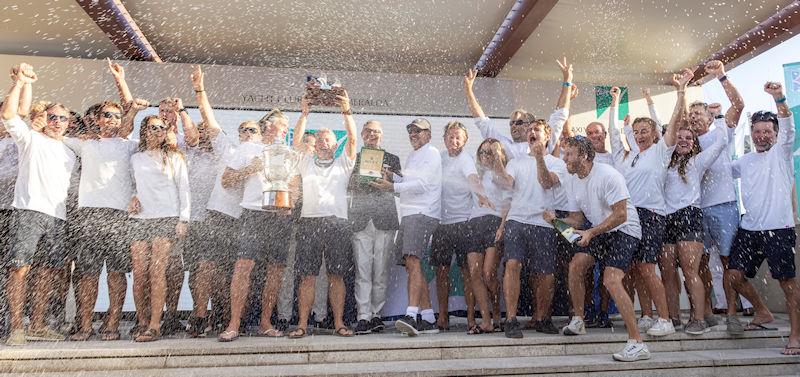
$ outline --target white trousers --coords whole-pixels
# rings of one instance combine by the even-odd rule
[[[353,233],[353,246],[356,264],[355,299],[357,304],[358,320],[370,320],[378,315],[386,301],[387,280],[392,253],[392,246],[396,232],[395,230],[388,231],[376,229],[371,219],[364,230]]]

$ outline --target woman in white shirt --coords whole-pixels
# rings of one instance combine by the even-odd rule
[[[502,144],[498,139],[487,138],[480,145],[478,149],[476,163],[479,178],[488,200],[493,204],[494,208],[477,205],[479,201],[475,194],[473,206],[468,226],[472,245],[467,256],[467,260],[471,269],[470,274],[473,293],[480,290],[487,291],[491,305],[491,313],[493,326],[492,331],[501,331],[499,284],[497,273],[501,252],[497,245],[502,238],[503,228],[503,222],[510,206],[511,190],[505,189],[495,184],[494,179],[498,171],[503,171],[507,165],[508,159]]]
[[[134,334],[134,340],[138,342],[154,341],[160,339],[160,324],[166,296],[166,270],[173,238],[186,236],[190,216],[190,200],[187,167],[183,154],[178,148],[175,136],[160,117],[153,115],[144,118],[140,127],[139,152],[130,157],[135,185],[135,194],[128,207],[133,219],[131,230],[132,242],[131,246],[134,287],[134,301],[137,305],[138,331]]]

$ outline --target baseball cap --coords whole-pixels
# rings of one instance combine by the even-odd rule
[[[407,129],[412,126],[415,126],[422,130],[430,130],[431,128],[429,121],[424,118],[416,118],[418,119],[414,119],[411,123],[406,126]]]

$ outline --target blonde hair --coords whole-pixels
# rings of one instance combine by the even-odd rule
[[[258,121],[258,125],[260,126],[262,134],[266,132],[268,126],[269,126],[279,119],[282,119],[288,122],[288,118],[284,115],[280,109],[276,108],[269,112]]]

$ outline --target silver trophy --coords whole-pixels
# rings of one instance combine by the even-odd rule
[[[262,203],[262,208],[266,210],[283,210],[290,209],[291,205],[289,191],[289,180],[295,174],[295,170],[299,160],[299,154],[285,144],[277,143],[265,147],[263,153],[265,183],[264,187]]]

